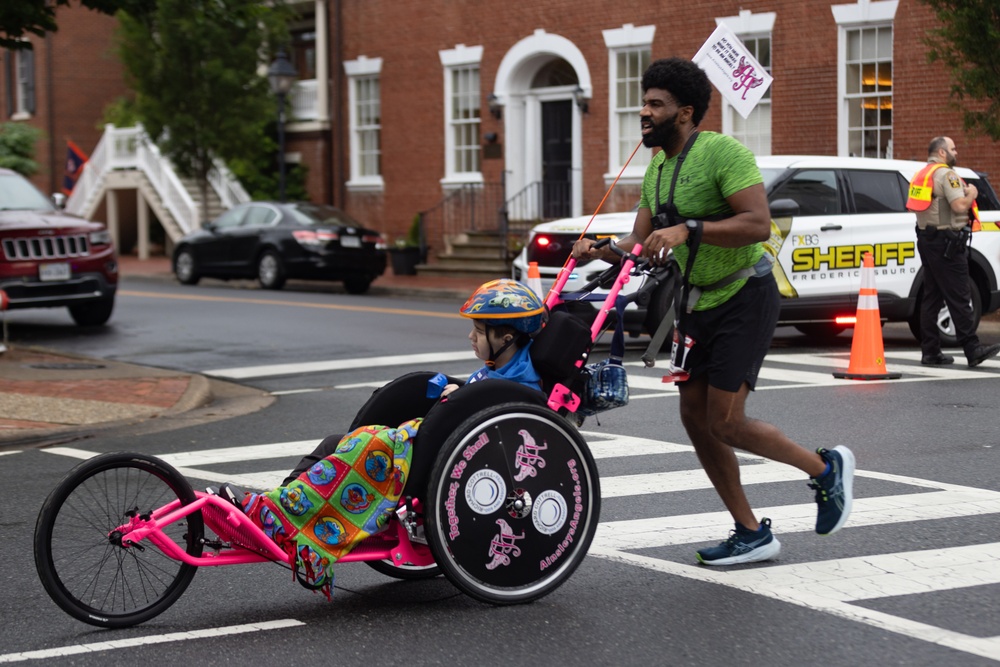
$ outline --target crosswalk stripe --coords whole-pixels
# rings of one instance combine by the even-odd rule
[[[618,551],[595,543],[589,551],[589,555],[693,580],[721,585],[810,609],[831,614],[838,617],[996,661],[1000,655],[1000,636],[988,637],[976,637],[844,602],[814,596],[808,591],[778,587],[768,583],[751,587],[743,586],[743,580],[737,577],[742,571],[710,569],[706,567],[686,565],[667,560]],[[771,568],[763,568],[764,573]]]
[[[1000,547],[1000,543],[983,544],[876,555],[785,565],[774,565],[764,568],[735,571],[730,574],[746,587],[776,586],[832,600],[847,602],[885,597],[947,590],[1000,583],[1000,561],[996,556]]]
[[[600,481],[602,499],[672,492],[679,492],[714,488],[702,468],[687,470],[604,477]],[[744,486],[768,483],[798,481],[805,484],[806,479],[803,473],[793,467],[777,463],[768,462],[752,465],[745,465],[740,467],[740,477]]]
[[[296,456],[300,457],[313,451],[320,441],[317,439],[256,445],[251,445],[167,454],[163,454],[158,457],[174,466],[187,466],[206,465],[244,461],[249,461]]]
[[[233,368],[205,370],[203,374],[221,378],[236,379],[259,378],[286,375],[296,375],[309,373],[370,368],[468,361],[476,358],[472,351],[465,350],[440,353],[431,353],[389,356],[297,363],[267,365]]]
[[[852,528],[867,526],[973,516],[1000,512],[1000,492],[971,488],[958,489],[859,499],[855,497],[848,525]],[[731,515],[725,511],[599,523],[594,543],[606,549],[631,550],[695,543],[719,541],[733,525]],[[816,508],[814,503],[776,506],[756,509],[757,516],[771,517],[777,533],[813,532],[815,526]]]

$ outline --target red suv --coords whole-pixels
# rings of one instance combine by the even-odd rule
[[[110,234],[104,224],[88,221],[59,210],[22,175],[7,169],[0,169],[0,287],[6,294],[9,309],[49,307],[67,307],[74,321],[81,326],[98,326],[107,322],[113,310],[118,278],[118,264]]]

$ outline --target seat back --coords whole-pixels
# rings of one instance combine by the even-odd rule
[[[542,378],[542,387],[548,392],[557,382],[571,387],[577,380],[582,364],[586,363],[592,344],[590,328],[584,321],[564,310],[556,310],[551,313],[547,324],[535,337],[530,350],[531,360],[536,370]]]

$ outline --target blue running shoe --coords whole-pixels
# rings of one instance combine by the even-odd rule
[[[830,470],[820,477],[811,479],[809,486],[816,490],[816,502],[818,506],[816,533],[826,535],[836,533],[846,522],[852,509],[853,487],[853,478],[855,470],[855,458],[851,450],[844,446],[837,446],[832,450],[820,449],[816,450],[830,466]]]
[[[773,535],[770,528],[771,522],[769,518],[764,518],[758,531],[748,529],[738,522],[727,540],[714,547],[699,550],[696,555],[699,562],[706,565],[730,565],[762,561],[777,557],[780,552],[780,543]]]

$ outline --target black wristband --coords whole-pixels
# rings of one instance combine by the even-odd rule
[[[687,244],[691,245],[693,237],[697,237],[700,239],[703,229],[703,221],[694,219],[686,219],[685,224],[689,233],[688,235]]]

